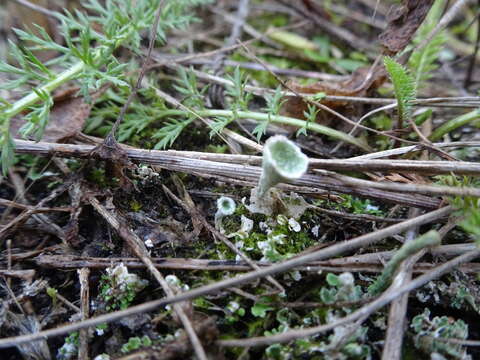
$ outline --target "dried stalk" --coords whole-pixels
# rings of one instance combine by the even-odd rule
[[[80,296],[81,308],[81,320],[83,321],[89,318],[89,305],[90,301],[89,296],[89,277],[90,269],[86,268],[81,268],[83,269],[78,270],[80,286],[81,290]],[[80,329],[79,335],[78,359],[87,360],[89,359],[88,352],[88,329]]]
[[[203,160],[197,160],[197,153],[193,159],[191,153],[186,153],[188,157],[180,157],[178,152],[141,150],[125,147],[126,152],[131,160],[155,165],[168,170],[199,174],[203,176],[224,176],[236,179],[240,178],[257,183],[261,171],[259,167],[232,164],[223,162]],[[333,170],[368,171],[381,171],[379,170],[414,172],[447,173],[453,172],[459,174],[480,174],[480,164],[464,162],[389,160],[329,160],[311,159],[311,167],[315,168],[320,167]],[[346,186],[343,181],[326,176],[322,176],[307,174],[292,184],[307,187],[299,192],[311,193],[319,189],[354,195],[416,207],[434,208],[440,206],[440,201],[432,197],[416,195],[398,194],[398,190],[403,184],[396,184],[396,191],[387,191],[368,187]],[[17,140],[18,152],[25,153],[36,153],[40,155],[56,154],[58,156],[67,156],[88,157],[93,147],[88,145],[75,145],[44,143],[39,143]],[[415,190],[420,193],[428,190],[432,192],[457,193],[463,194],[466,190],[439,189],[435,187],[428,188],[422,187]],[[402,190],[411,191],[416,191],[410,186],[405,186]],[[223,156],[230,161],[234,155]],[[256,157],[250,157],[251,162],[257,161]],[[248,157],[239,155],[243,160]],[[202,156],[209,157],[210,153]],[[288,185],[283,187],[288,189]]]
[[[480,176],[480,163],[456,161],[444,161],[388,160],[356,158],[348,159],[320,159],[310,158],[310,168],[317,168],[334,171],[375,172],[373,171],[420,173],[433,175],[454,173],[460,175],[467,175]],[[255,165],[261,163],[261,157],[245,155],[233,155],[195,152],[148,150],[138,149],[122,145],[131,160],[154,165],[159,165],[171,161],[180,161],[186,158],[215,161],[225,163],[238,163]],[[43,142],[37,142],[15,139],[16,153],[46,156],[52,156],[88,158],[93,146],[87,145],[60,144]],[[389,156],[395,154],[385,154],[382,156]],[[406,150],[412,151],[415,146]]]

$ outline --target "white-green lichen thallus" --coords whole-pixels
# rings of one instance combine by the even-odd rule
[[[222,196],[217,201],[217,211],[215,215],[215,228],[222,232],[223,234],[224,230],[222,226],[222,221],[223,217],[231,215],[235,212],[236,208],[236,205],[234,200],[228,197]]]
[[[257,194],[258,198],[262,198],[266,195],[270,188],[281,182],[288,182],[299,178],[306,173],[308,166],[308,157],[302,153],[299,147],[285,137],[280,135],[276,135],[268,139],[265,144],[264,149],[262,163],[262,173],[259,182]]]

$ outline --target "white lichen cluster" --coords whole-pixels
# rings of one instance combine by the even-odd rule
[[[95,360],[110,360],[110,356],[106,354],[99,354],[101,355],[97,355],[94,359]]]
[[[139,291],[145,287],[148,283],[148,281],[141,279],[138,275],[128,272],[128,268],[121,262],[118,266],[112,267],[106,269],[107,275],[112,279],[112,283],[115,284],[117,289],[121,291],[125,291],[134,289]]]
[[[122,262],[120,264],[106,269],[106,275],[103,274],[100,288],[99,300],[105,305],[107,311],[118,309],[126,309],[134,299],[137,293],[146,287],[148,283],[148,281],[142,279],[137,275],[129,272],[127,267]]]
[[[278,234],[268,233],[266,241],[257,241],[257,246],[263,255],[260,261],[268,261],[273,262],[281,260],[283,257],[276,248],[276,245],[280,245],[284,244],[285,238],[288,237],[284,234]]]
[[[77,345],[73,343],[69,343],[65,342],[59,349],[58,351],[57,358],[62,360],[66,360],[73,359],[78,353],[78,349]]]
[[[74,359],[78,354],[78,332],[74,332],[69,335],[69,336],[65,338],[65,342],[64,343],[58,350],[57,355],[57,359],[62,360],[67,360]]]
[[[190,289],[189,285],[186,284],[181,281],[176,275],[170,274],[165,277],[165,279],[169,286],[173,288],[178,291],[186,291],[190,290]]]

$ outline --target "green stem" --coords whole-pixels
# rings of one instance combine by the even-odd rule
[[[45,92],[49,93],[68,81],[72,79],[83,70],[85,66],[84,62],[80,61],[67,70],[60,74],[54,79],[39,88],[39,92]],[[7,120],[20,113],[27,108],[35,104],[40,99],[36,92],[32,92],[27,95],[14,103],[11,107],[6,108],[3,115]]]
[[[69,68],[65,70],[52,80],[37,89],[41,92],[45,92],[50,93],[65,83],[71,80],[85,69],[86,65],[84,61],[79,61]],[[8,120],[14,116],[17,115],[40,100],[40,99],[36,92],[33,91],[22,98],[6,109],[3,114],[2,119],[6,119],[6,123],[8,124]],[[131,34],[135,30],[130,30],[130,31],[118,37],[115,41],[115,48],[118,48]],[[100,50],[96,49],[93,54],[93,62],[97,61],[101,55]]]
[[[429,139],[432,141],[436,141],[446,134],[476,119],[480,118],[480,109],[477,109],[470,112],[460,116],[452,119],[448,121],[444,124],[436,129],[430,136]]]
[[[316,123],[307,122],[303,120],[284,116],[274,115],[270,115],[266,113],[247,111],[238,111],[234,112],[230,110],[213,110],[205,109],[203,110],[195,110],[195,113],[201,116],[215,116],[232,117],[236,115],[241,118],[247,118],[259,121],[270,121],[287,125],[291,125],[300,128],[305,127],[309,130],[349,143],[358,147],[365,151],[371,151],[370,147],[356,138],[344,133]],[[173,109],[164,112],[163,116],[176,116],[185,114],[185,111]]]
[[[396,271],[400,265],[405,259],[426,247],[439,245],[441,242],[441,238],[437,231],[432,230],[411,241],[405,243],[395,254],[388,263],[382,273],[368,289],[369,294],[373,296],[377,295],[390,285],[391,282]]]

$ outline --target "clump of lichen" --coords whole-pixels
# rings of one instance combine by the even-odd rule
[[[148,281],[141,279],[137,274],[129,273],[127,268],[122,262],[118,265],[107,269],[106,274],[101,277],[100,290],[99,297],[104,301],[106,310],[111,311],[119,309],[126,309],[134,299],[137,293],[144,289],[147,285]]]
[[[466,352],[466,348],[460,344],[451,342],[443,341],[440,339],[458,339],[463,340],[468,338],[468,325],[462,320],[455,320],[450,317],[444,316],[437,316],[430,319],[430,311],[427,307],[423,313],[416,316],[412,319],[411,327],[415,333],[414,342],[416,347],[427,354],[435,355],[437,359],[444,359],[449,358],[466,360],[473,359]]]

